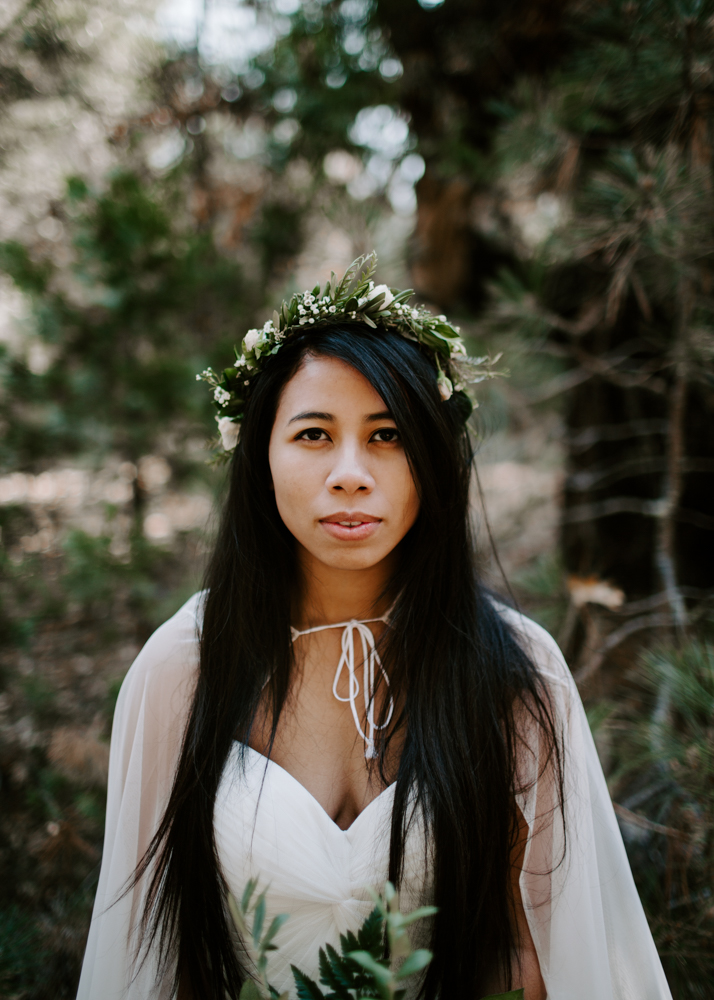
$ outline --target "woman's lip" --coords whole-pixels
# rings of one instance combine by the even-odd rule
[[[382,519],[359,511],[351,512],[338,512],[325,518],[321,519],[323,523],[356,522],[366,523],[371,522],[378,522]]]
[[[330,519],[322,519],[320,523],[328,534],[333,538],[338,540],[355,541],[365,540],[373,535],[382,521],[376,517],[367,519],[367,515],[354,514],[340,516],[338,521],[333,515]],[[352,522],[352,526],[341,524],[339,520]]]

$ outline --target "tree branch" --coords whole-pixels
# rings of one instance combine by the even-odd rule
[[[563,523],[578,523],[623,513],[634,513],[657,518],[662,517],[662,499],[646,500],[641,498],[623,496],[595,502],[575,505],[565,510],[562,516]],[[678,507],[673,514],[675,520],[684,523],[689,523],[704,530],[714,530],[714,516],[706,515],[696,511]]]
[[[677,366],[676,378],[671,392],[669,422],[670,426],[667,443],[667,467],[658,525],[656,555],[656,563],[662,579],[678,632],[683,636],[687,626],[686,606],[678,586],[676,570],[676,514],[682,492],[684,443],[684,419],[686,403],[686,381],[682,363]]]
[[[586,662],[574,675],[574,679],[579,686],[587,681],[600,667],[607,653],[613,649],[631,635],[639,631],[655,628],[661,628],[671,626],[674,622],[673,615],[656,613],[649,615],[645,615],[635,618],[616,629],[607,636]]]

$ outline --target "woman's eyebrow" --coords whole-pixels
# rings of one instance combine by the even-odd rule
[[[335,420],[335,416],[327,412],[315,411],[304,411],[291,418],[288,423],[294,422],[307,419],[315,419],[330,422]],[[370,414],[365,417],[365,422],[369,423],[376,422],[386,419],[393,420],[392,414],[387,410],[376,413]]]
[[[329,413],[317,411],[306,411],[298,414],[290,419],[289,422],[290,423],[306,419],[316,419],[326,421],[334,421],[334,416]]]

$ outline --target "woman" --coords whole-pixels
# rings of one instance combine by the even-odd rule
[[[439,908],[426,933],[435,956],[419,988],[424,998],[470,998],[524,986],[526,1000],[661,1000],[671,997],[641,908],[580,700],[561,655],[545,631],[492,599],[479,581],[469,525],[470,444],[465,424],[471,406],[458,382],[467,366],[458,331],[443,318],[406,306],[409,294],[374,286],[361,260],[341,279],[285,303],[261,331],[248,332],[233,368],[203,374],[213,387],[224,444],[233,450],[229,493],[204,592],[194,597],[148,641],[122,686],[113,729],[105,852],[79,992],[80,1000],[142,1000],[151,996],[201,1000],[235,997],[251,971],[251,945],[238,939],[226,905],[228,891],[239,897],[249,877],[259,877],[267,890],[268,916],[290,912],[268,972],[279,991],[291,987],[290,962],[318,980],[317,948],[360,925],[372,906],[366,887],[398,883],[404,908],[431,901]],[[482,358],[471,377],[489,374]]]

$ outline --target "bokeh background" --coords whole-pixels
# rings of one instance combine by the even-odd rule
[[[422,302],[460,322],[472,352],[502,352],[511,376],[483,388],[474,428],[481,452],[473,511],[493,586],[505,593],[484,512],[515,599],[559,639],[584,698],[640,892],[676,1000],[711,998],[714,979],[714,650],[711,643],[714,569],[714,0],[151,0],[4,0],[0,19],[0,996],[25,1000],[74,997],[99,865],[111,714],[121,679],[147,636],[199,586],[225,471],[207,461],[215,428],[207,391],[193,376],[209,364],[219,367],[248,328],[262,322],[279,300],[376,247],[381,281],[415,289]]]

